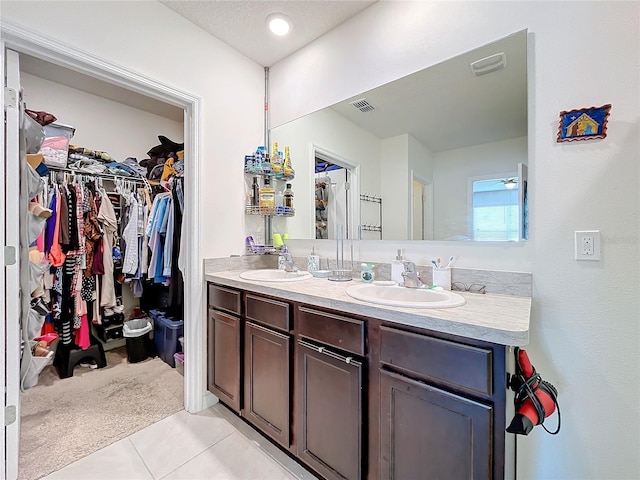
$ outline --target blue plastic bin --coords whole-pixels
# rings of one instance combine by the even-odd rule
[[[171,367],[175,367],[175,362],[174,355],[179,349],[179,343],[178,338],[183,335],[184,325],[184,321],[171,318],[166,316],[165,312],[157,310],[151,310],[149,313],[154,321],[154,340],[158,356]]]

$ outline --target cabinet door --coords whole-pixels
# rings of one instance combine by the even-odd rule
[[[208,315],[208,389],[224,403],[237,412],[240,412],[240,394],[241,386],[240,365],[241,353],[240,349],[241,325],[239,318],[209,308]]]
[[[290,393],[290,336],[279,333],[247,321],[245,328],[244,396],[244,415],[246,419],[283,446],[289,449],[290,428],[289,403]]]
[[[402,480],[415,478],[436,479],[492,479],[492,426],[493,414],[492,407],[439,389],[424,383],[381,369],[381,419],[380,478]]]
[[[362,366],[360,362],[298,339],[298,384],[299,392],[296,414],[298,457],[328,479],[346,479],[354,480],[362,478]]]

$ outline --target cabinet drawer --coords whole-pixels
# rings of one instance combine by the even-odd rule
[[[361,356],[365,356],[364,333],[364,321],[352,319],[304,307],[298,307],[297,328],[298,334],[317,341]]]
[[[250,294],[246,294],[245,307],[246,319],[255,321],[259,323],[265,324],[281,330],[290,331],[290,307],[288,303],[282,302],[275,300],[259,297]]]
[[[208,283],[208,306],[210,307],[237,314],[241,314],[241,293],[238,291]]]
[[[492,379],[493,359],[491,350],[467,345],[450,341],[381,326],[380,330],[381,346],[380,360],[382,364],[401,370],[418,377],[432,380],[458,388],[488,396],[492,396],[493,384]]]

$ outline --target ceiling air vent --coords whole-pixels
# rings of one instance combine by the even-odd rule
[[[472,71],[475,76],[479,76],[491,73],[506,67],[506,55],[502,52],[484,58],[471,63],[470,66]]]
[[[376,108],[370,104],[366,99],[367,98],[363,98],[349,103],[359,110],[364,113],[371,111],[372,111]]]

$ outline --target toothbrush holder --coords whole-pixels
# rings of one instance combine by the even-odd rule
[[[451,269],[449,268],[440,269],[436,268],[433,268],[433,285],[443,288],[445,290],[451,290]]]

